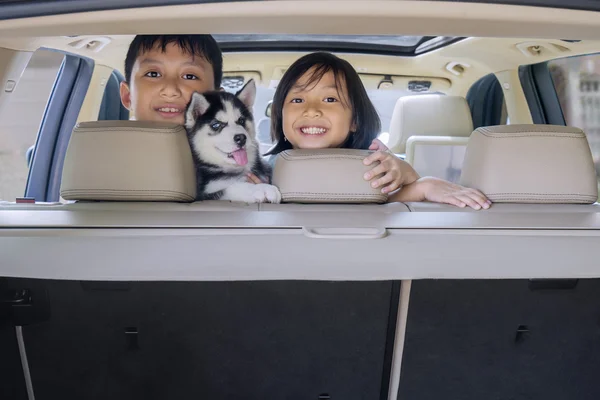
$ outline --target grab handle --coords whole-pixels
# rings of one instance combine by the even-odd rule
[[[303,233],[306,237],[318,239],[380,239],[386,237],[388,233],[387,228],[315,228],[303,227],[302,229]]]

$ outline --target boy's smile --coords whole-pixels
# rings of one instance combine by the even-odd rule
[[[184,111],[194,91],[202,93],[215,89],[214,84],[214,72],[212,66],[205,58],[184,52],[178,45],[171,43],[166,46],[164,53],[158,46],[150,51],[141,54],[136,60],[133,66],[130,84],[122,83],[120,92],[123,105],[131,111],[136,120],[153,121],[165,121],[184,124]]]

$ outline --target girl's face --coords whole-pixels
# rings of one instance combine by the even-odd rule
[[[348,95],[345,83],[343,83],[338,93],[335,83],[335,77],[332,71],[325,73],[319,82],[306,85],[311,76],[313,71],[309,69],[296,83],[288,93],[285,99],[282,111],[282,117],[284,135],[294,148],[303,149],[336,148],[341,146],[346,140],[351,130],[355,130],[352,124],[352,111],[348,105]]]

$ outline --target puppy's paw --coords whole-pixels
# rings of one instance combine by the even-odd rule
[[[281,194],[279,190],[276,186],[268,184],[255,184],[254,187],[253,195],[256,202],[261,203],[265,202],[272,203],[281,203]]]

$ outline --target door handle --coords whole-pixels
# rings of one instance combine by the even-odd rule
[[[317,239],[380,239],[386,237],[388,233],[387,228],[318,228],[302,227],[303,234],[307,237]]]

